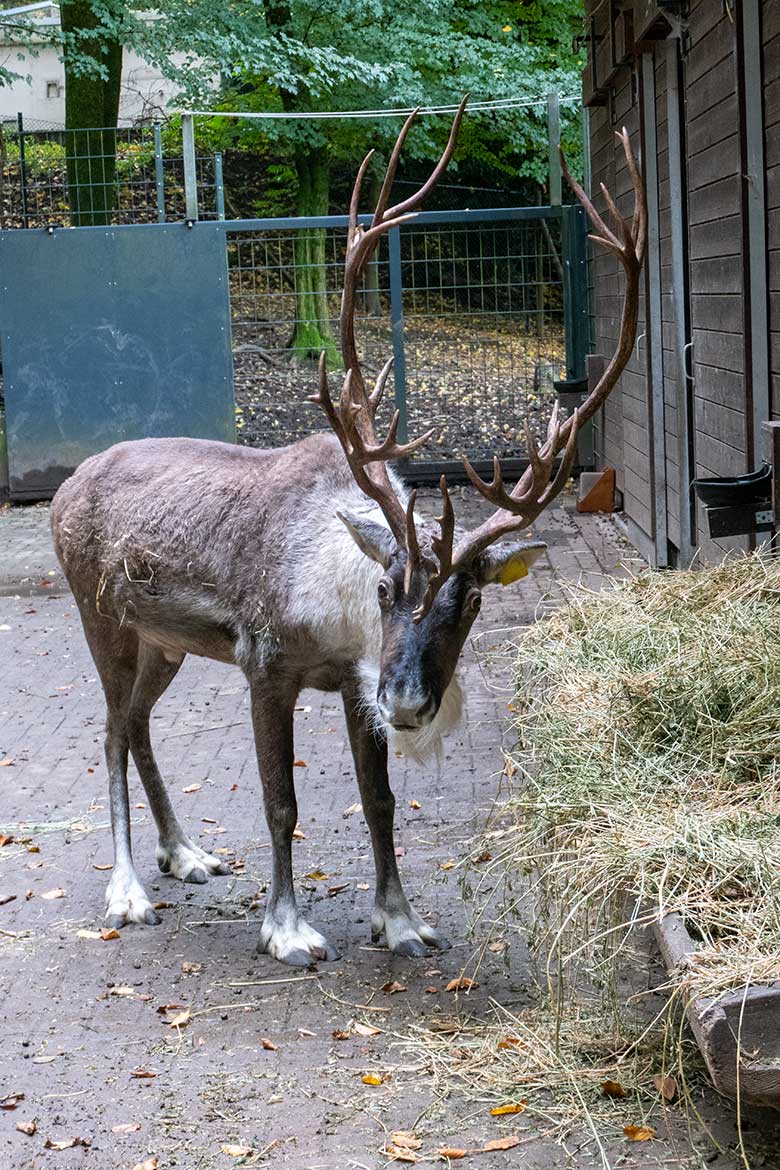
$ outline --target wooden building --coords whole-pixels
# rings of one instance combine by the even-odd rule
[[[761,421],[780,416],[780,0],[632,0],[586,0],[588,61],[583,77],[584,100],[589,111],[591,190],[598,193],[600,181],[619,196],[621,210],[630,211],[630,183],[613,130],[627,126],[640,153],[648,188],[649,242],[638,337],[633,358],[594,429],[598,466],[615,467],[631,540],[657,566],[687,564],[696,552],[710,560],[745,539],[711,540],[702,508],[691,499],[690,482],[696,476],[741,474],[761,466]],[[616,261],[594,250],[590,267],[593,354],[611,354],[617,336],[621,291]]]

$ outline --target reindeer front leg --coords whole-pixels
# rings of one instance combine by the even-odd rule
[[[281,681],[265,677],[250,679],[251,708],[259,768],[262,783],[266,815],[272,842],[272,879],[260,939],[261,949],[289,965],[306,966],[319,960],[334,960],[339,957],[337,951],[299,915],[294,891],[292,861],[292,837],[297,821],[297,806],[293,778],[293,714],[297,691]]]
[[[428,925],[410,905],[402,887],[396,860],[393,831],[395,800],[389,784],[388,776],[386,739],[376,735],[363,712],[357,683],[349,683],[342,692],[349,736],[364,813],[371,835],[376,871],[376,892],[372,918],[372,939],[376,942],[383,933],[390,950],[402,955],[419,956],[425,953],[427,947],[450,948],[449,941]]]

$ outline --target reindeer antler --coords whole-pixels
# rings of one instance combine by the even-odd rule
[[[561,152],[563,171],[597,231],[588,237],[616,255],[625,270],[626,281],[618,346],[598,382],[583,404],[567,419],[561,422],[558,403],[553,408],[544,443],[539,447],[526,420],[524,426],[530,466],[510,492],[505,486],[498,457],[494,457],[493,480],[483,481],[466,457],[463,465],[472,484],[497,510],[482,524],[455,543],[455,517],[445,476],[441,477],[442,515],[436,519],[439,532],[430,538],[431,556],[421,550],[414,518],[415,492],[405,507],[391,482],[386,463],[417,450],[431,438],[433,430],[402,445],[396,440],[400,414],[396,410],[384,441],[377,437],[375,416],[393,360],[385,364],[370,395],[367,391],[356,350],[354,324],[356,285],[383,234],[412,218],[449,163],[466,103],[465,96],[456,114],[444,152],[424,185],[406,200],[388,209],[388,202],[400,152],[417,111],[408,117],[393,148],[371,224],[366,230],[357,222],[360,188],[372,151],[359,168],[351,199],[340,325],[342,351],[346,372],[339,402],[334,404],[329,392],[324,353],[320,359],[319,392],[311,400],[322,406],[343,449],[358,486],[381,507],[398,544],[407,551],[406,588],[408,593],[414,571],[421,568],[429,578],[425,594],[413,617],[420,622],[448,577],[469,568],[489,545],[528,527],[564,488],[576,456],[576,441],[580,426],[600,408],[616,384],[632,353],[638,320],[639,279],[647,241],[647,208],[644,184],[625,127],[617,137],[622,143],[634,191],[634,208],[630,225],[624,220],[607,188],[600,184],[614,226],[607,226],[580,185],[571,177]],[[555,459],[562,456],[554,476]]]
[[[530,465],[511,492],[506,491],[498,458],[494,456],[494,476],[489,484],[476,473],[468,459],[464,459],[465,472],[478,492],[497,507],[497,511],[477,528],[465,534],[453,552],[451,543],[445,555],[449,562],[449,572],[441,571],[430,578],[422,603],[415,612],[415,620],[421,620],[447,577],[468,567],[491,544],[528,527],[562,490],[570,474],[576,455],[576,442],[579,429],[602,405],[616,384],[632,353],[637,325],[639,301],[639,278],[646,248],[647,230],[647,211],[645,187],[633,153],[627,130],[615,135],[622,143],[634,191],[634,207],[630,227],[621,216],[607,188],[600,184],[616,230],[608,227],[580,185],[570,174],[561,151],[563,171],[597,230],[588,237],[615,254],[625,270],[626,282],[618,346],[597,384],[580,407],[564,422],[560,423],[558,403],[554,406],[544,444],[539,448],[526,419],[524,425]],[[555,476],[551,479],[555,459],[563,451],[562,458]],[[442,529],[442,540],[448,539]]]
[[[444,152],[423,186],[407,199],[388,209],[387,205],[402,148],[408,133],[417,116],[417,109],[405,120],[392,151],[370,227],[364,228],[358,222],[359,197],[363,178],[373,151],[365,157],[358,171],[351,197],[340,321],[341,348],[346,372],[339,403],[335,404],[330,397],[324,352],[320,359],[318,393],[309,399],[321,406],[341,444],[356,481],[362,490],[379,505],[399,545],[408,551],[411,563],[419,561],[419,550],[413,518],[407,523],[407,510],[392,485],[385,463],[412,454],[430,440],[433,430],[402,444],[396,441],[401,412],[394,412],[386,438],[380,442],[376,432],[375,417],[393,361],[388,361],[377,379],[372,394],[367,392],[355,342],[355,295],[358,282],[383,235],[411,219],[440,178],[451,158],[468,98],[464,96],[455,115]],[[434,563],[426,557],[425,562],[433,571]],[[410,531],[414,533],[413,543],[407,538]]]

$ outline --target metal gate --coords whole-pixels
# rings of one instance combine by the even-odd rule
[[[294,234],[314,230],[325,231],[326,304],[335,336],[347,222],[346,216],[313,219],[262,219],[0,232],[0,313],[12,497],[47,496],[84,457],[124,438],[180,434],[231,439],[262,446],[285,445],[325,425],[320,413],[307,402],[317,375],[310,362],[299,363],[290,344],[297,317],[299,271],[294,264]],[[584,216],[578,206],[421,213],[412,223],[389,232],[360,296],[358,332],[367,371],[377,371],[392,351],[396,392],[384,410],[400,409],[400,436],[434,428],[433,442],[414,462],[417,478],[457,468],[464,453],[478,466],[496,454],[518,466],[525,462],[523,418],[540,434],[546,425],[560,381],[582,379],[587,341]]]

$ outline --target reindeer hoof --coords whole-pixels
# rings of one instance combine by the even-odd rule
[[[106,891],[107,910],[104,923],[111,929],[120,929],[132,923],[144,925],[157,925],[162,921],[151,905],[142,886],[134,872],[121,868],[113,872]]]
[[[229,875],[231,871],[225,864],[188,840],[158,844],[156,855],[158,866],[161,872],[192,884],[204,884],[210,876]]]
[[[294,966],[309,966],[319,961],[335,961],[340,957],[338,951],[330,945],[325,937],[311,927],[301,918],[296,915],[292,920],[279,921],[267,916],[261,929],[259,949],[286,964]]]
[[[376,905],[372,917],[372,940],[376,941],[384,934],[388,948],[395,953],[410,957],[418,957],[424,955],[429,947],[444,950],[449,949],[451,945],[449,941],[420,917],[421,916],[407,904],[401,908],[390,910]]]
[[[414,937],[401,940],[392,948],[394,953],[409,957],[419,957],[425,955],[428,949],[419,937]]]

